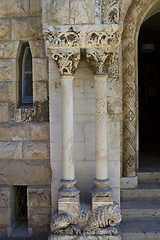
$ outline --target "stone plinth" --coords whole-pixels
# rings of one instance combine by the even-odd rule
[[[78,235],[71,235],[73,236],[65,235],[60,235],[52,234],[49,236],[49,240],[88,240],[86,239],[91,240],[121,240],[121,239],[120,235],[115,236],[101,235],[84,235],[86,236]]]

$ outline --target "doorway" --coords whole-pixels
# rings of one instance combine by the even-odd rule
[[[142,24],[139,35],[138,58],[138,66],[139,72],[138,80],[139,90],[139,171],[160,171],[160,23],[160,13],[157,13],[148,19]]]

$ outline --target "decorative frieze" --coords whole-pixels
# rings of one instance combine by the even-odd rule
[[[72,50],[52,50],[52,57],[55,61],[57,64],[60,75],[73,75],[77,68],[80,58],[80,51],[79,51],[75,49],[70,49]]]

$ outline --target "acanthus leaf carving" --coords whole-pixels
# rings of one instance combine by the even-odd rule
[[[112,52],[108,52],[104,49],[87,49],[86,55],[87,59],[87,60],[91,66],[93,70],[94,74],[106,74],[107,70],[108,72],[108,67],[111,62],[112,62],[114,57],[114,53]]]
[[[71,49],[73,50],[51,50],[53,59],[57,64],[60,75],[73,75],[75,72],[77,68],[80,58],[80,51],[75,49]]]

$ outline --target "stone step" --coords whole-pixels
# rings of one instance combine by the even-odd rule
[[[160,183],[139,183],[137,187],[136,188],[122,189],[121,190],[121,201],[134,200],[160,200]]]
[[[136,200],[137,201],[134,200],[130,201],[125,201],[121,202],[121,207],[122,219],[130,219],[135,218],[148,217],[146,218],[153,217],[160,217],[160,202],[155,200]]]
[[[123,220],[120,227],[121,227],[122,237],[122,239],[127,240],[160,240],[160,218],[141,218],[135,219],[134,217],[131,221],[131,218],[129,221]]]
[[[147,183],[151,182],[153,183],[157,182],[155,183],[160,183],[160,172],[138,172],[137,175],[139,184],[140,183]]]

